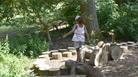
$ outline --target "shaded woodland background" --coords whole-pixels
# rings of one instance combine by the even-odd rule
[[[0,0],[0,54],[0,77],[30,77],[32,76],[26,72],[27,68],[29,65],[40,53],[48,50],[52,47],[54,47],[54,42],[59,41],[61,42],[67,39],[60,39],[64,33],[68,32],[72,27],[75,22],[74,21],[74,17],[77,15],[81,15],[84,17],[86,26],[88,30],[91,37],[91,44],[95,44],[99,41],[102,40],[107,41],[111,41],[111,35],[109,35],[110,32],[114,33],[115,39],[116,42],[125,41],[134,41],[134,42],[138,41],[138,0]],[[64,27],[61,29],[56,27]],[[67,38],[68,39],[72,38],[71,37],[71,36]],[[91,34],[93,30],[94,34]],[[65,41],[66,42],[69,40]]]

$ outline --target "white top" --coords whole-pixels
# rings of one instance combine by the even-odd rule
[[[76,29],[74,30],[74,34],[72,40],[73,41],[78,41],[85,42],[85,26],[83,24],[83,27],[80,27],[77,23],[76,25]]]

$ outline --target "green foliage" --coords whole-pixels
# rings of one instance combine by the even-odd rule
[[[9,53],[10,50],[9,45],[8,36],[6,36],[6,39],[2,41],[0,41],[0,52],[5,53]]]
[[[47,42],[45,41],[47,40],[43,40],[45,39],[38,35],[33,34],[35,35],[28,34],[24,35],[19,35],[21,34],[17,35],[16,37],[9,39],[10,47],[11,51],[9,52],[17,55],[22,54],[23,54],[30,57],[34,57],[38,56],[41,52],[46,51],[48,50],[48,46],[49,46]]]
[[[31,74],[30,76],[28,72],[27,74],[27,69],[24,68],[29,68],[29,66],[32,61],[26,57],[22,56],[21,55],[17,57],[17,56],[14,55],[9,53],[10,51],[8,37],[7,38],[7,39],[2,41],[1,43],[0,41],[0,77],[31,77]]]
[[[73,25],[74,21],[74,17],[79,14],[80,16],[80,4],[85,3],[83,2],[88,2],[88,0],[2,0],[0,4],[0,27],[1,25],[20,26],[31,25],[35,23],[39,23],[40,27],[42,27],[43,30],[41,31],[45,31],[52,27],[56,21],[60,20],[64,20],[68,22],[70,24],[68,25]],[[109,31],[114,30],[115,32],[116,38],[119,40],[138,40],[137,24],[138,20],[138,9],[137,11],[138,5],[138,0],[121,0],[122,3],[119,4],[119,7],[118,5],[116,0],[96,0],[96,5],[98,19],[101,31],[105,33],[102,34],[106,37],[107,36]],[[41,20],[46,24],[44,25],[39,21]]]
[[[119,11],[118,11],[120,15],[119,18],[118,18],[114,21],[112,26],[109,27],[115,30],[115,33],[118,39],[126,40],[130,40],[137,41],[138,39],[138,8],[137,10],[138,6],[138,3],[134,3],[130,4],[124,4],[121,6]]]
[[[8,1],[10,0],[4,0],[6,1],[2,1],[1,4],[0,8],[2,11],[0,13],[1,22],[0,25],[21,26],[26,26],[24,25],[29,24],[40,23],[40,19],[44,22],[45,22],[46,25],[44,25],[43,24],[42,29],[47,29],[53,25],[53,22],[59,20],[64,20],[68,21],[70,25],[73,25],[74,19],[74,18],[78,13],[79,15],[79,4],[87,0],[51,0],[53,1],[49,0],[19,0],[13,1],[15,0]],[[12,11],[8,11],[9,8]],[[7,14],[11,14],[13,16],[11,16]],[[9,5],[11,6],[6,6]],[[40,25],[42,25],[41,23]],[[6,12],[7,11],[9,12]]]
[[[65,1],[64,5],[62,6],[63,8],[61,10],[63,14],[63,16],[64,16],[66,21],[68,21],[69,25],[73,25],[74,23],[74,19],[76,15],[80,14],[80,5],[79,7],[80,1],[76,0],[67,0],[69,1]]]
[[[104,29],[108,30],[108,26],[112,25],[112,22],[116,19],[117,19],[119,15],[117,11],[118,10],[118,6],[117,5],[114,1],[115,0],[97,0],[97,15],[98,13],[97,17],[98,15],[98,19],[100,27],[100,28],[104,30]]]
[[[138,6],[138,2],[136,1],[131,1],[133,2],[129,1],[129,0],[121,4],[121,6],[119,6],[113,1],[115,0],[98,0],[97,3],[97,8],[98,18],[100,26],[102,32],[104,32],[104,36],[106,37],[111,30],[114,30],[115,35],[116,39],[125,41],[130,40],[137,41],[138,35],[138,9],[137,11]]]
[[[29,68],[30,62],[33,62],[27,58],[22,56],[23,57],[16,57],[15,55],[11,54],[5,54],[0,52],[0,77],[31,77],[31,74],[30,76],[28,72],[27,74],[27,69],[24,68]]]

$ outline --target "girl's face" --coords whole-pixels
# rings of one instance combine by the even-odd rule
[[[81,17],[75,21],[79,24],[83,24],[83,20]]]
[[[77,20],[74,22],[79,23],[79,21]]]

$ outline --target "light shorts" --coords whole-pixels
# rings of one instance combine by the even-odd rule
[[[74,41],[74,47],[77,48],[81,48],[82,45],[84,45],[84,42],[78,41]]]

